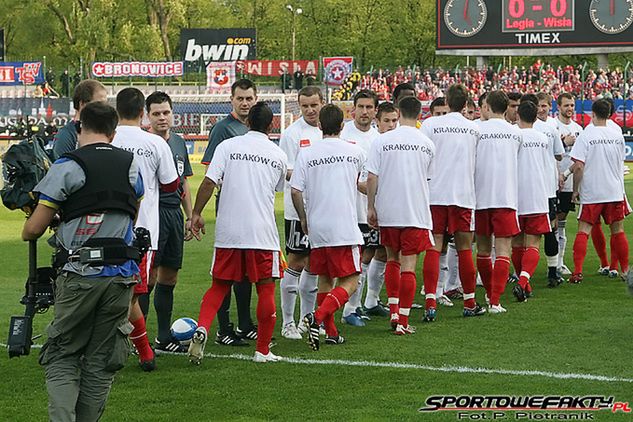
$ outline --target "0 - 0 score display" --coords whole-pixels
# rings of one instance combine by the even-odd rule
[[[502,32],[550,31],[553,30],[560,31],[573,31],[575,27],[574,13],[575,7],[574,0],[502,0]]]

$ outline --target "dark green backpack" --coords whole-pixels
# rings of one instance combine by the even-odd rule
[[[34,136],[11,146],[2,157],[2,171],[4,184],[0,192],[4,206],[12,210],[21,209],[28,213],[32,211],[37,203],[37,197],[33,190],[42,179],[52,164],[43,147],[44,142],[41,138]]]

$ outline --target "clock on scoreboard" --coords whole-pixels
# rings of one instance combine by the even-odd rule
[[[562,54],[560,49],[597,48],[620,48],[624,51],[633,51],[633,0],[437,0],[437,49],[441,55],[441,50],[493,50],[484,54],[500,54],[506,49],[538,50],[542,54]]]

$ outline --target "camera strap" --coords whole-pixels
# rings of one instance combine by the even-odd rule
[[[92,238],[87,241],[79,248],[75,250],[67,250],[63,248],[58,248],[54,258],[54,263],[56,267],[60,267],[69,262],[74,262],[85,265],[93,266],[116,265],[121,265],[129,260],[133,260],[139,262],[141,257],[138,248],[126,244],[122,238]]]

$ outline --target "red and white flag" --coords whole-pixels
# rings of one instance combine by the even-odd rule
[[[207,65],[207,86],[210,91],[229,91],[231,86],[235,81],[235,62],[212,62]]]

